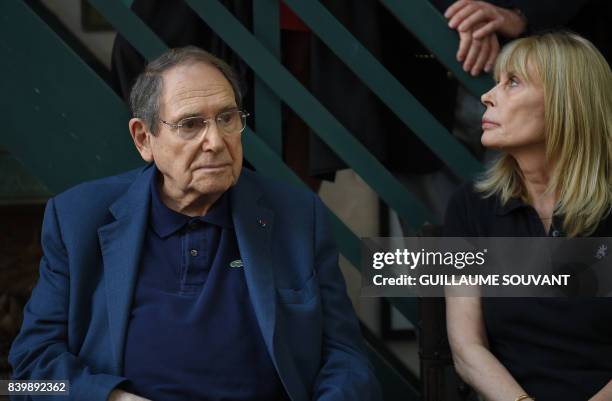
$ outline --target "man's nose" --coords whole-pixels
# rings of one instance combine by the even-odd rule
[[[215,152],[220,150],[224,148],[225,144],[223,132],[218,128],[216,121],[212,120],[210,123],[204,136],[202,143],[202,147],[204,151],[211,151]]]

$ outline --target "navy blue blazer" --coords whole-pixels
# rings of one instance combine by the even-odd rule
[[[121,175],[81,184],[49,200],[46,209],[42,232],[43,255],[40,266],[40,277],[25,308],[23,325],[10,350],[9,359],[15,379],[66,379],[70,381],[70,400],[104,401],[115,386],[124,379],[122,361],[129,314],[149,212],[149,184],[155,169],[151,165]],[[232,216],[251,300],[265,343],[282,382],[292,401],[321,400],[380,400],[380,390],[364,352],[360,330],[337,263],[337,253],[324,207],[316,195],[263,178],[255,173],[243,169],[237,184],[229,189]]]

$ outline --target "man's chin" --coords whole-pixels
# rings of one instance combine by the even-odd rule
[[[229,175],[221,180],[197,180],[193,183],[192,187],[198,192],[203,195],[223,194],[226,191],[232,186],[233,182],[231,175]]]

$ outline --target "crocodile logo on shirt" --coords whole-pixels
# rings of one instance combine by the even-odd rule
[[[229,266],[233,268],[242,268],[244,266],[242,260],[238,259],[231,262],[230,262]]]

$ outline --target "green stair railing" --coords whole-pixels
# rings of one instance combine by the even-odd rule
[[[273,55],[216,0],[185,0],[200,16],[227,44],[232,47],[263,81],[304,121],[312,128],[315,132],[337,155],[360,175],[385,202],[412,225],[417,227],[428,221],[436,221],[423,204],[419,201],[397,180],[393,177],[375,157],[371,155],[363,145],[325,109],[309,91],[305,89]]]
[[[407,29],[419,39],[436,57],[461,83],[465,88],[478,98],[493,86],[493,80],[487,75],[481,75],[474,78],[463,70],[461,64],[456,61],[455,55],[459,44],[458,35],[447,27],[447,21],[435,8],[430,1],[424,0],[411,1],[397,0],[379,0],[403,25]]]
[[[261,78],[256,75],[254,85],[254,104],[256,120],[256,129],[258,134],[273,151],[278,155],[282,155],[282,129],[281,106],[280,100]],[[281,56],[280,27],[280,9],[278,1],[260,0],[253,0],[253,30],[255,35],[266,49],[278,60]]]
[[[124,102],[42,21],[33,12],[25,3],[19,0],[0,1],[0,68],[2,72],[0,104],[3,111],[3,119],[0,144],[19,160],[30,173],[38,178],[50,191],[55,193],[85,180],[120,172],[137,166],[143,162],[133,148],[126,126],[129,114]]]
[[[284,0],[289,5],[317,35],[389,108],[407,126],[453,171],[459,176],[465,179],[469,179],[482,168],[481,163],[424,108],[393,76],[350,32],[337,22],[331,13],[317,1]],[[211,6],[206,8],[207,14],[214,14],[215,9]],[[215,0],[197,4],[208,4]],[[213,19],[215,15],[210,15],[209,20]],[[196,4],[196,0],[191,1]]]

